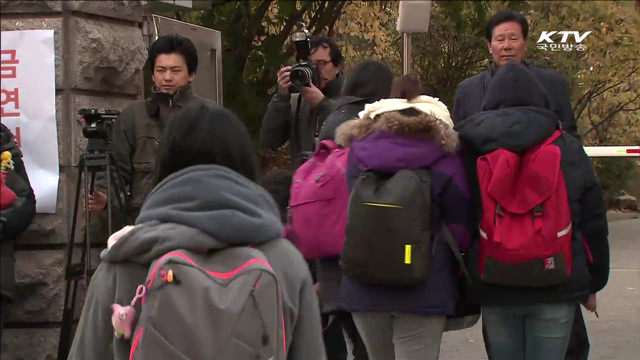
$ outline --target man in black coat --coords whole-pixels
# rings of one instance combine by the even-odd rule
[[[562,123],[564,130],[577,136],[576,122],[567,84],[561,75],[553,71],[532,66],[525,61],[524,55],[527,48],[528,26],[527,20],[520,14],[507,10],[496,14],[488,21],[485,31],[488,47],[493,59],[487,70],[463,81],[459,84],[455,96],[452,118],[456,124],[470,116],[481,111],[481,106],[489,82],[499,67],[508,61],[513,60],[525,64],[534,75],[547,93],[552,102],[552,109],[558,116]]]
[[[498,69],[507,62],[511,60],[524,64],[536,78],[543,88],[551,102],[551,107],[561,123],[564,130],[578,138],[576,122],[567,84],[561,75],[553,71],[532,66],[525,61],[524,56],[527,46],[529,27],[525,17],[510,10],[506,10],[495,14],[487,23],[485,30],[487,45],[493,60],[486,71],[469,78],[459,84],[455,95],[452,118],[456,126],[472,115],[481,112],[482,104],[486,94],[489,82]],[[586,360],[589,352],[589,343],[586,329],[579,306],[576,313],[570,346],[565,360]],[[462,154],[466,169],[472,168],[479,154],[474,154],[472,150],[462,144]],[[471,196],[476,209],[481,209],[481,200],[475,191]],[[477,174],[473,172],[467,172],[470,183],[478,183]],[[590,308],[595,309],[595,296],[584,300]]]
[[[28,228],[36,214],[36,199],[23,163],[22,154],[11,132],[4,124],[0,124],[0,137],[1,143],[0,152],[10,151],[14,165],[13,170],[8,170],[5,185],[16,194],[17,198],[9,207],[1,211],[0,215],[1,219],[0,223],[1,231],[0,248],[1,252],[0,261],[0,300],[1,308],[0,331],[0,339],[8,313],[8,306],[13,300],[15,284],[14,265],[15,267],[14,243],[18,236]]]

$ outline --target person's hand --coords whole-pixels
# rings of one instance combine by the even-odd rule
[[[582,304],[585,308],[587,310],[591,312],[596,312],[597,310],[597,305],[596,294],[590,294],[587,298]]]
[[[277,72],[277,77],[278,75],[277,81],[279,89],[279,93],[283,95],[289,95],[289,89],[291,85],[290,78],[290,76],[291,66],[285,66]]]
[[[92,212],[98,212],[104,210],[107,204],[107,195],[97,190],[94,190],[92,194],[89,195],[88,200],[89,211]]]
[[[316,282],[313,287],[314,287],[314,289],[317,295],[318,293],[319,295],[320,287],[320,283],[318,282]]]
[[[313,83],[310,83],[309,86],[306,86],[301,89],[300,90],[301,95],[305,101],[305,102],[310,103],[312,107],[316,107],[325,97],[321,90],[316,87]]]

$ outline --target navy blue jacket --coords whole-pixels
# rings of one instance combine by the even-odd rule
[[[477,263],[478,256],[475,242],[469,253],[469,268],[475,284],[475,293],[482,305],[520,305],[556,302],[576,301],[584,295],[601,290],[607,284],[609,273],[608,227],[605,207],[599,183],[591,164],[579,140],[573,136],[566,134],[553,142],[560,148],[562,155],[560,167],[566,182],[573,227],[573,264],[569,281],[557,286],[535,289],[502,287],[483,284],[480,278]],[[477,174],[476,161],[478,157],[498,149],[506,149],[519,154],[547,139],[559,128],[560,119],[553,111],[552,102],[532,71],[514,63],[502,66],[489,83],[480,111],[458,124],[462,145],[470,161],[465,161],[467,174]],[[470,184],[474,198],[479,198],[480,189],[477,181]],[[476,217],[482,216],[482,208],[476,207]]]

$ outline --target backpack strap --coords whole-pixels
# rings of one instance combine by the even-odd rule
[[[333,141],[329,139],[320,142],[317,147],[315,152],[317,153],[318,152],[322,149],[326,149],[330,151],[334,151],[339,149],[340,147]]]
[[[472,282],[471,277],[465,263],[459,248],[452,235],[447,225],[443,221],[442,226],[442,232],[449,246],[453,252],[458,262],[460,267],[464,274],[466,279],[470,283]]]
[[[541,145],[542,146],[550,144],[562,136],[563,136],[564,132],[565,131],[557,130],[551,135],[551,136],[544,141]]]

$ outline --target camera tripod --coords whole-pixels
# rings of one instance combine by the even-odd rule
[[[96,174],[100,172],[106,172],[107,200],[108,234],[112,235],[112,219],[111,196],[115,193],[118,206],[127,223],[128,213],[126,197],[118,171],[114,164],[112,154],[106,151],[107,147],[106,139],[89,139],[86,153],[80,156],[77,183],[76,187],[74,211],[70,231],[70,235],[66,250],[65,280],[66,284],[64,304],[58,350],[58,360],[66,360],[70,351],[76,306],[79,281],[84,278],[88,287],[95,269],[91,266],[91,242],[89,229],[90,221],[90,212],[88,206],[88,195],[93,193]],[[80,205],[80,195],[84,184],[84,230],[80,260],[74,263],[73,255],[75,245],[75,236]]]

